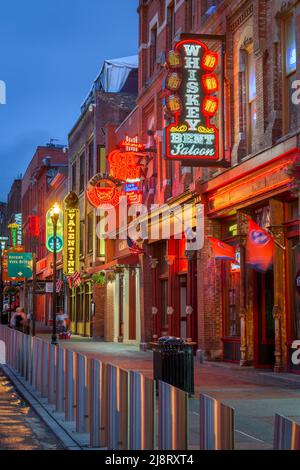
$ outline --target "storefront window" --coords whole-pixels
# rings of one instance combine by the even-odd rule
[[[290,240],[290,252],[291,272],[290,281],[291,303],[291,312],[292,334],[292,340],[300,339],[300,286],[297,285],[300,284],[298,279],[300,276],[300,249],[299,238],[297,237]]]
[[[78,323],[83,321],[83,315],[84,301],[83,288],[84,287],[80,286],[76,289],[76,315]]]
[[[71,297],[70,295],[71,301],[71,321],[74,322],[76,321],[76,308],[75,301],[76,299],[75,294],[75,290],[73,287],[71,290]]]
[[[239,316],[240,306],[240,270],[238,269],[238,265],[229,261],[224,261],[224,266],[223,270],[224,276],[224,291],[225,297],[224,301],[225,313],[225,336],[230,337],[240,337],[240,320]]]
[[[85,287],[85,316],[86,322],[90,322],[91,318],[91,314],[92,296],[92,288],[91,283],[87,283]]]

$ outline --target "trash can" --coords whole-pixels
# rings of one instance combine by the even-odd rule
[[[166,336],[160,338],[153,352],[154,370],[154,378],[157,384],[159,380],[163,381],[187,392],[191,395],[194,393],[194,372],[193,351],[193,347],[180,338]]]

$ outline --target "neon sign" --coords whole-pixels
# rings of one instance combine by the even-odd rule
[[[219,100],[217,95],[219,88],[218,78],[215,72],[219,61],[219,55],[213,51],[209,50],[208,46],[202,41],[194,39],[185,39],[178,42],[173,51],[168,52],[167,63],[168,74],[165,81],[166,92],[165,97],[165,104],[169,113],[172,117],[171,122],[165,129],[165,151],[167,159],[198,161],[201,166],[201,160],[215,161],[219,160],[219,131],[210,121],[216,114],[219,108]]]
[[[72,276],[75,272],[79,272],[80,242],[79,226],[80,222],[79,209],[77,208],[66,208],[64,211],[64,240],[65,240],[63,261],[64,263],[64,273],[68,276]]]
[[[142,166],[139,162],[141,156],[137,152],[129,151],[121,151],[120,149],[116,149],[109,154],[108,158],[110,166],[110,174],[115,178],[121,181],[132,182],[136,182],[140,181],[141,175],[141,170]]]
[[[46,247],[49,252],[53,253],[54,251],[54,241],[53,224],[51,218],[52,208],[47,211],[46,216]],[[58,253],[62,251],[63,249],[63,214],[61,210],[59,213],[59,217],[57,223],[56,246],[56,252]]]
[[[119,202],[120,192],[117,186],[120,183],[112,177],[106,174],[97,174],[88,183],[86,192],[87,198],[91,205],[97,208],[102,206],[109,205],[116,206]]]

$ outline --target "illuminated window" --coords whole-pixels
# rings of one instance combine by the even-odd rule
[[[87,223],[88,221],[87,232],[88,230],[87,237],[87,241],[88,247],[87,245],[88,253],[91,253],[93,250],[93,242],[94,222],[93,212],[92,211],[88,214]]]
[[[248,104],[247,135],[248,153],[252,152],[253,141],[253,137],[256,125],[257,115],[256,89],[256,60],[253,51],[253,45],[251,50],[247,55],[247,106]]]
[[[97,257],[105,258],[105,240],[97,236]],[[100,223],[101,217],[98,218],[98,223]]]
[[[80,256],[83,256],[84,254],[84,239],[85,241],[84,232],[84,228],[85,226],[84,221],[80,221]]]
[[[150,76],[154,73],[156,60],[157,54],[157,26],[155,26],[151,31],[151,38],[150,57]]]
[[[98,151],[97,149],[98,157],[98,166],[97,170],[99,173],[103,173],[106,172],[106,155],[105,146],[103,145],[98,145]]]
[[[292,95],[294,91],[292,85],[295,79],[297,62],[296,55],[296,38],[295,19],[295,15],[291,13],[285,20],[283,25],[284,47],[284,116],[285,114],[284,123],[284,131],[287,132],[295,128],[297,124],[296,121],[296,105],[292,103]]]

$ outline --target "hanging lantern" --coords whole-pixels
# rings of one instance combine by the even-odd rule
[[[203,75],[202,80],[203,87],[206,93],[214,93],[218,91],[218,79],[216,75],[214,74],[206,74],[208,75]]]
[[[202,67],[206,70],[210,72],[214,71],[218,64],[218,54],[214,52],[209,50],[204,55],[202,61]]]
[[[177,91],[179,89],[182,82],[182,78],[181,75],[176,72],[171,72],[173,73],[169,73],[166,80],[166,86],[169,90],[173,91]]]
[[[182,60],[181,55],[179,52],[172,50],[170,50],[167,55],[167,62],[170,68],[175,69],[173,68],[178,68],[182,67]]]
[[[175,114],[181,112],[182,108],[182,105],[180,97],[178,95],[172,94],[167,97],[166,102],[168,110],[173,114]]]
[[[206,96],[203,102],[202,109],[203,114],[209,117],[213,117],[216,113],[218,109],[218,105],[219,103],[217,98],[209,96]]]

